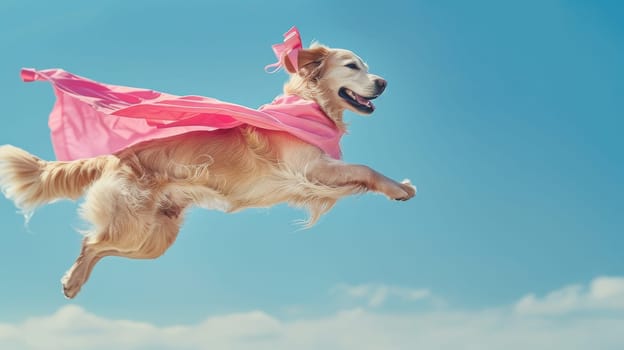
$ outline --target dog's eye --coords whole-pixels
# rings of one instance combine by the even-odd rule
[[[360,68],[354,63],[349,63],[344,66],[354,70],[359,70]]]

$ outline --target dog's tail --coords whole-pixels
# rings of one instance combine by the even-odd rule
[[[40,159],[19,148],[9,145],[2,145],[0,149],[0,189],[7,198],[13,200],[15,204],[24,214],[28,218],[38,206],[49,203],[58,199],[78,199],[87,187],[100,176],[105,169],[117,163],[116,158],[112,156],[103,156],[67,162],[54,161],[48,162]]]

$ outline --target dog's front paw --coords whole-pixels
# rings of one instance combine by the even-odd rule
[[[381,192],[385,194],[392,200],[397,200],[404,201],[408,200],[414,196],[416,192],[416,188],[413,186],[409,180],[405,180],[400,183],[391,180]]]
[[[405,195],[404,195],[392,198],[396,200],[404,201],[408,200],[415,196],[417,190],[415,186],[411,184],[411,183],[409,179],[404,179],[400,184],[401,189],[405,192]]]

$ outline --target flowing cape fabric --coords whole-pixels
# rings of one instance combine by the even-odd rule
[[[52,84],[57,98],[49,119],[52,142],[58,160],[72,160],[114,153],[140,142],[173,136],[195,131],[208,131],[231,128],[246,124],[268,130],[285,131],[321,149],[330,156],[337,159],[341,158],[340,141],[343,134],[323,112],[317,103],[293,95],[279,96],[271,103],[261,106],[258,110],[201,96],[178,96],[151,90],[104,84],[75,75],[60,69],[52,69],[37,71],[33,69],[22,69],[21,76],[24,81],[46,80]]]

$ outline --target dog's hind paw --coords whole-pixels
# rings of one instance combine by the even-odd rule
[[[67,299],[73,299],[78,293],[83,285],[75,278],[72,278],[72,268],[62,277],[61,282],[63,289],[63,293]]]

